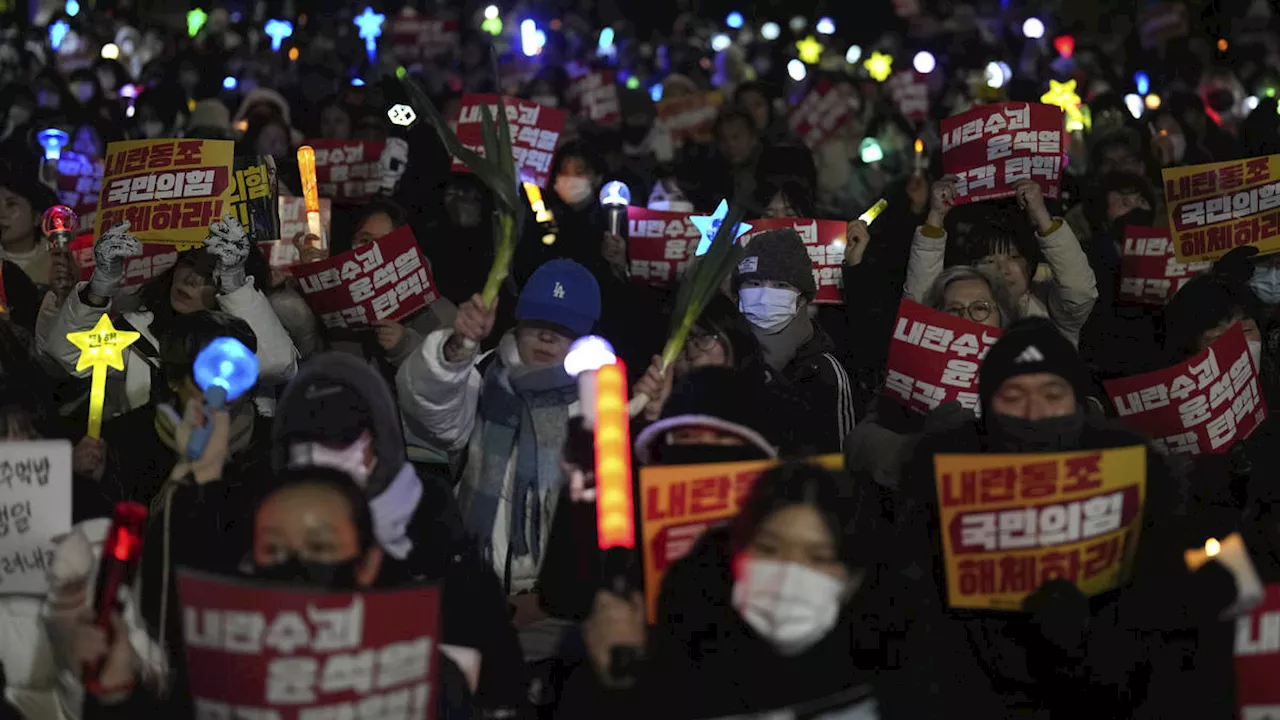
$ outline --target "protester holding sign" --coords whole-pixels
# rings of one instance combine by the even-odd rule
[[[178,316],[196,311],[218,309],[245,320],[257,338],[260,369],[260,387],[269,388],[286,381],[296,370],[296,349],[258,285],[264,280],[246,275],[245,262],[253,250],[242,226],[229,216],[211,225],[205,247],[182,254],[173,268],[150,282],[139,295],[140,309],[122,314],[125,323],[143,335],[143,341],[127,349],[123,388],[108,391],[108,406],[115,408],[115,414],[137,408],[166,393],[166,389],[151,380],[161,367],[157,350],[160,337],[170,331]],[[131,235],[128,222],[113,227],[94,245],[95,269],[91,281],[79,283],[39,341],[43,351],[72,373],[80,351],[65,338],[68,333],[91,328],[103,312],[111,312],[122,280],[125,259],[141,251],[139,241]]]

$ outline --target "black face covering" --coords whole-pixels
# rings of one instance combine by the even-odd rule
[[[649,127],[645,125],[624,125],[622,129],[622,135],[624,142],[633,146],[641,144],[645,139],[649,132]]]
[[[303,561],[295,555],[280,563],[267,566],[255,566],[251,572],[255,578],[331,589],[352,590],[357,587],[356,572],[359,557],[336,563],[320,563]]]
[[[658,464],[667,465],[683,465],[737,462],[766,459],[768,458],[761,450],[753,445],[665,445],[656,449]]]
[[[993,449],[999,452],[1057,452],[1077,450],[1084,423],[1083,411],[1078,408],[1072,415],[1034,420],[1030,420],[990,413],[986,421],[988,433]]]

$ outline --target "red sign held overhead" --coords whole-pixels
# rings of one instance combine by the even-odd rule
[[[1046,198],[1059,198],[1065,149],[1062,110],[1043,104],[1007,102],[982,106],[943,120],[941,124],[944,172],[957,176],[957,202],[965,203],[1012,197],[1014,184],[1023,180],[1032,180],[1039,184]]]
[[[521,180],[546,188],[548,182],[554,153],[566,120],[565,111],[544,107],[533,102],[504,96],[503,101],[506,112],[515,164]],[[466,147],[483,156],[485,152],[481,112],[488,110],[490,119],[498,116],[497,95],[468,94],[463,97],[456,122],[458,140]],[[455,157],[452,168],[456,172],[470,172],[465,165]]]
[[[1207,261],[1184,263],[1177,260],[1168,227],[1126,226],[1121,258],[1121,281],[1117,298],[1121,303],[1162,307],[1184,285],[1195,276],[1211,267],[1212,263]]]
[[[857,99],[834,87],[830,81],[824,79],[819,82],[808,92],[800,103],[792,109],[788,117],[788,123],[791,130],[804,141],[809,148],[817,149],[853,119],[853,108],[851,102]]]
[[[990,348],[1000,338],[1001,330],[933,309],[905,298],[901,304],[890,346],[884,394],[910,409],[927,414],[943,403],[956,400],[964,407],[979,413],[978,376],[981,362]]]
[[[614,70],[602,70],[583,75],[571,81],[566,92],[567,100],[581,115],[594,124],[601,127],[615,127],[621,122],[620,98]]]
[[[457,20],[426,17],[407,7],[390,22],[390,36],[393,53],[399,61],[407,63],[425,60],[452,54],[459,46],[460,40]]]

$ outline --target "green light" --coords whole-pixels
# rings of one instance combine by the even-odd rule
[[[1272,98],[1276,97],[1277,92],[1276,88],[1272,87],[1265,88],[1264,95],[1268,98]]]
[[[402,79],[407,75],[407,69],[403,66],[398,66],[396,70],[396,74],[397,78]]]
[[[638,89],[640,86],[640,82],[637,76],[632,76],[627,79],[626,84],[627,89]]]
[[[481,28],[483,31],[495,36],[501,35],[503,31],[503,20],[499,17],[492,18],[486,18],[483,22]]]
[[[206,12],[199,7],[188,12],[186,16],[188,36],[193,37],[197,35],[208,20],[208,16]]]

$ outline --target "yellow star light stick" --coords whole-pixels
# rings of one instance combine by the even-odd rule
[[[873,206],[860,215],[858,219],[869,226],[873,223],[886,208],[888,204],[887,200],[882,198],[876,202]]]
[[[92,377],[87,435],[98,440],[101,434],[102,416],[105,397],[105,384],[108,367],[124,372],[123,351],[139,339],[141,333],[116,330],[107,314],[103,313],[94,327],[87,331],[67,333],[66,339],[81,350],[76,368],[77,372],[92,368]]]

